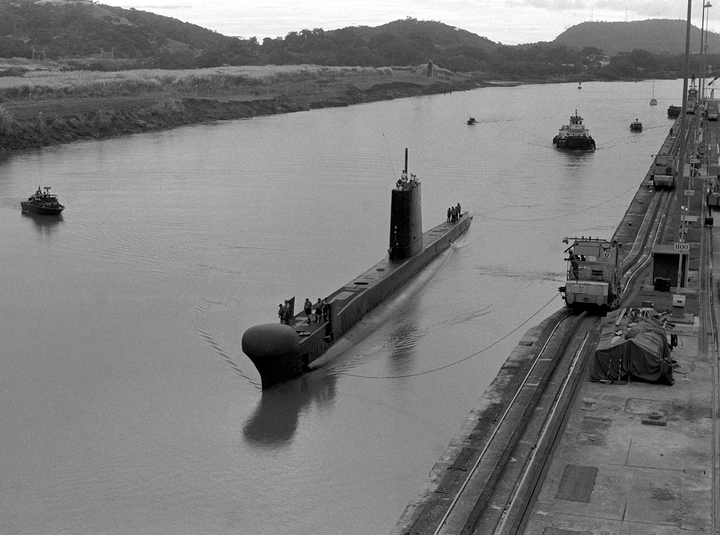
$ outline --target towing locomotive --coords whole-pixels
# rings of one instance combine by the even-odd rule
[[[620,245],[615,240],[611,241],[589,237],[564,238],[563,243],[571,245],[564,252],[568,254],[565,285],[559,288],[567,305],[573,309],[588,308],[598,308],[605,311],[615,309],[620,305],[621,291],[618,255]]]
[[[656,155],[651,176],[652,183],[656,190],[663,189],[674,190],[676,177],[676,163],[674,158],[671,155],[664,153]]]

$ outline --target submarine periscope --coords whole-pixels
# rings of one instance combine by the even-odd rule
[[[391,192],[390,236],[388,254],[384,259],[325,298],[325,310],[312,321],[303,313],[294,314],[294,298],[286,302],[287,314],[281,323],[256,325],[247,329],[242,336],[242,349],[260,373],[263,390],[298,377],[309,370],[308,366],[320,357],[367,314],[397,291],[467,231],[473,218],[466,212],[460,212],[460,205],[449,211],[447,220],[424,233],[422,229],[421,184],[415,175],[408,175],[408,152],[406,148],[404,171]]]

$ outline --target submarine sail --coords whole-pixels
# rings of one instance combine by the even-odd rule
[[[397,181],[396,186],[391,193],[390,245],[389,250],[390,259],[397,260],[409,258],[421,251],[423,243],[422,234],[421,184],[414,175],[409,175],[407,166],[408,154],[406,148],[405,157],[405,167],[402,173],[401,179]]]

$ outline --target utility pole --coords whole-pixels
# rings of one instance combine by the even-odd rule
[[[677,173],[679,179],[676,186],[676,220],[679,234],[678,243],[684,243],[685,239],[683,216],[683,203],[685,199],[684,191],[685,185],[684,176],[685,156],[687,145],[686,118],[687,112],[688,87],[689,69],[691,21],[692,0],[688,0],[687,7],[686,41],[682,105],[679,134],[681,137],[679,147],[680,153]],[[680,292],[682,280],[682,252],[679,253],[678,260],[677,291]]]

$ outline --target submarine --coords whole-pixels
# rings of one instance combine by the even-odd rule
[[[414,175],[408,176],[408,152],[406,148],[404,171],[391,192],[390,236],[388,254],[384,259],[325,298],[326,310],[316,321],[309,321],[304,312],[294,314],[294,298],[285,302],[290,311],[285,322],[257,325],[249,328],[243,333],[241,345],[243,351],[256,367],[260,375],[263,390],[298,377],[307,372],[310,364],[325,354],[335,343],[367,314],[391,296],[443,252],[469,228],[472,218],[469,213],[460,211],[460,205],[449,211],[447,220],[426,232],[422,232],[421,183]]]

